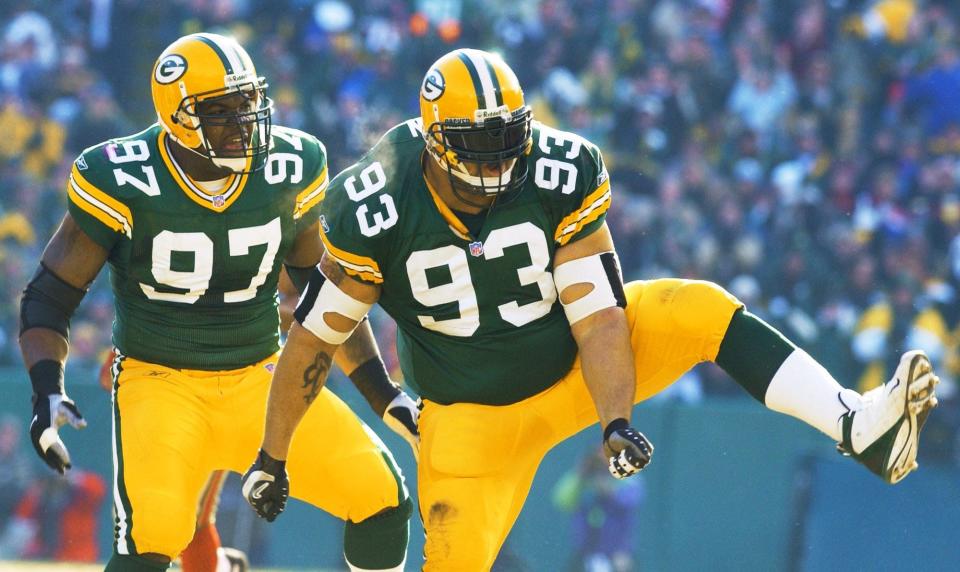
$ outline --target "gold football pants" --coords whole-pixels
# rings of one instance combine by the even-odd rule
[[[114,500],[116,512],[115,544],[119,554],[159,553],[174,559],[187,546],[195,531],[198,501],[212,471],[223,469],[244,473],[255,459],[262,438],[269,385],[277,356],[232,372],[178,370],[121,356],[114,364]],[[387,508],[398,506],[404,496],[402,479],[384,446],[338,397],[324,387],[294,434],[287,462],[292,497],[303,500],[342,519],[359,522]]]
[[[421,444],[418,473],[419,505],[426,532],[425,571],[488,571],[523,505],[540,462],[552,447],[599,420],[578,363],[566,376],[549,389],[518,403],[502,406],[461,403],[446,406],[426,401],[420,419]],[[716,284],[699,281],[664,279],[626,284],[627,315],[636,367],[635,404],[659,393],[697,363],[715,359],[732,315],[742,304]]]

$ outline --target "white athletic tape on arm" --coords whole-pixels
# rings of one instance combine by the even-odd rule
[[[325,279],[314,301],[313,306],[300,322],[302,326],[322,340],[333,345],[340,345],[348,339],[358,324],[368,313],[372,305],[358,300],[343,291],[329,279]],[[349,331],[342,332],[331,327],[324,318],[325,314],[338,314],[357,322]],[[301,298],[300,305],[308,297],[309,286]]]
[[[601,310],[620,305],[609,275],[603,263],[602,256],[611,255],[615,258],[615,254],[611,252],[596,254],[566,262],[555,267],[553,274],[555,283],[566,315],[571,325]],[[568,303],[564,303],[562,294],[565,289],[576,284],[589,284],[593,286],[591,291],[575,301]],[[617,284],[618,290],[622,292],[622,284]],[[619,275],[615,279],[620,280]]]

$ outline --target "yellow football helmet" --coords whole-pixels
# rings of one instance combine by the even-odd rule
[[[235,39],[211,33],[198,33],[181,37],[165,49],[154,66],[151,81],[152,96],[160,124],[174,141],[221,166],[236,172],[249,172],[263,167],[269,149],[271,120],[273,103],[266,95],[267,83],[263,77],[258,77],[251,58]],[[242,135],[239,148],[214,148],[203,130],[214,126],[224,128],[237,127]],[[233,98],[234,103],[226,113],[204,113],[199,104],[223,98]],[[242,105],[236,106],[235,94],[243,95]]]
[[[425,76],[420,91],[420,108],[427,151],[447,172],[453,189],[462,200],[471,203],[469,197],[489,197],[520,188],[527,178],[528,170],[526,159],[532,144],[531,131],[532,111],[525,103],[523,93],[515,74],[499,55],[475,49],[458,49],[443,56],[433,64]]]

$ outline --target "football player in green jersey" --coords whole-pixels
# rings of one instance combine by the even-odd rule
[[[272,105],[247,53],[234,39],[212,34],[192,34],[175,41],[160,55],[152,73],[152,91],[159,122],[139,133],[90,147],[75,161],[67,186],[69,210],[49,244],[22,300],[21,348],[34,390],[33,443],[40,457],[61,473],[70,468],[70,458],[57,430],[65,423],[83,426],[82,416],[64,391],[63,368],[67,356],[69,318],[102,266],[108,262],[115,300],[113,388],[115,551],[107,570],[164,570],[193,537],[198,503],[209,476],[216,470],[245,471],[262,437],[267,391],[279,350],[278,278],[283,265],[298,289],[304,286],[323,252],[316,207],[328,186],[325,148],[311,135],[271,124]],[[289,493],[346,520],[343,553],[352,569],[400,570],[404,562],[412,504],[393,457],[337,396],[315,384],[308,398],[315,405],[285,462],[261,455],[259,463],[274,470],[290,467]],[[416,406],[388,377],[367,325],[335,357],[379,413],[416,446]],[[288,489],[286,477],[274,483]]]
[[[922,352],[907,352],[889,383],[863,396],[838,384],[815,360],[749,312],[729,293],[710,282],[670,279],[623,283],[604,216],[611,202],[610,181],[599,150],[585,139],[533,121],[514,73],[499,56],[477,50],[457,50],[442,57],[427,71],[420,92],[421,117],[393,128],[360,161],[334,178],[321,205],[321,223],[326,252],[295,312],[295,322],[274,375],[261,454],[285,459],[294,431],[309,405],[304,398],[322,381],[331,355],[377,301],[398,322],[398,353],[406,380],[421,396],[418,498],[426,533],[425,570],[488,570],[522,507],[539,463],[553,446],[598,421],[613,477],[627,478],[649,464],[654,446],[630,423],[632,405],[664,389],[696,363],[712,359],[767,407],[795,416],[839,441],[843,450],[892,484],[914,469],[920,428],[933,405],[936,377]],[[245,483],[283,497],[269,479],[283,476],[266,469]]]

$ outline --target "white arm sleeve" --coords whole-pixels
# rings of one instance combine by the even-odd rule
[[[330,326],[326,319],[326,314],[338,314],[359,323],[369,311],[372,305],[358,300],[347,294],[325,276],[318,267],[311,276],[310,280],[299,301],[294,315],[295,319],[305,328],[323,341],[333,345],[340,345],[349,338],[356,326],[345,332],[337,330]]]
[[[571,325],[601,310],[614,306],[625,307],[625,298],[622,279],[620,275],[619,266],[615,252],[608,251],[565,262],[554,268],[554,281],[567,317]],[[577,284],[589,284],[593,287],[587,294],[569,303],[563,303],[562,293],[567,288]]]

